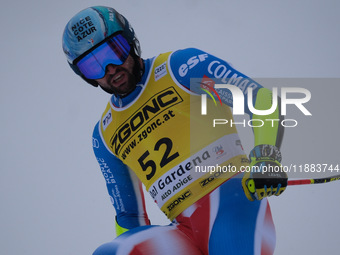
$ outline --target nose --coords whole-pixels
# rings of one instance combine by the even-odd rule
[[[115,74],[116,72],[117,66],[113,65],[114,64],[109,64],[106,68],[106,74],[104,75],[110,74],[108,75],[112,74]]]

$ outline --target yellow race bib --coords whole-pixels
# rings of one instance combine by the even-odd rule
[[[201,99],[199,95],[195,95],[179,84],[173,77],[169,68],[170,52],[159,56],[155,59],[151,71],[143,90],[133,102],[121,108],[117,108],[109,102],[102,116],[100,129],[102,137],[110,151],[120,159],[135,172],[157,204],[166,215],[171,220],[192,204],[233,176],[238,173],[229,171],[212,174],[206,171],[206,166],[234,166],[238,169],[248,162],[243,150],[235,127],[213,127],[211,120],[217,116],[232,119],[232,115],[228,106],[213,106],[217,110],[207,116],[201,116],[200,111]]]

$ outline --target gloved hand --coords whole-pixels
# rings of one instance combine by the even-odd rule
[[[285,190],[287,185],[288,179],[287,173],[284,172],[281,166],[281,154],[278,148],[274,146],[270,145],[257,145],[250,153],[250,170],[245,173],[242,180],[242,186],[246,196],[250,201],[260,200],[268,196],[274,195],[278,196]]]

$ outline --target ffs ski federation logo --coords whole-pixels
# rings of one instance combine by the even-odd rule
[[[202,90],[205,92],[211,97],[217,107],[217,103],[214,96],[213,96],[211,92],[212,92],[216,95],[219,100],[219,101],[222,106],[222,102],[220,97],[214,88],[215,82],[211,79],[205,75],[204,75],[202,80],[200,84],[201,85],[200,88]]]

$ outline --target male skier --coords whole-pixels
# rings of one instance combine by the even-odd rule
[[[191,48],[165,53],[149,59],[142,59],[140,45],[132,27],[126,18],[110,7],[94,6],[81,11],[67,23],[63,36],[63,50],[73,71],[91,85],[101,88],[112,95],[93,133],[93,149],[106,183],[108,192],[116,212],[116,231],[118,238],[95,249],[94,255],[125,254],[181,254],[273,254],[275,243],[275,232],[267,196],[280,195],[287,187],[287,176],[284,172],[274,173],[262,171],[263,167],[280,166],[281,158],[280,148],[283,134],[282,125],[270,122],[254,129],[255,145],[250,154],[250,163],[244,152],[235,125],[214,126],[211,121],[217,116],[233,122],[231,108],[233,104],[231,91],[224,89],[214,90],[214,84],[231,84],[243,92],[243,96],[247,98],[248,88],[252,88],[253,104],[256,109],[269,109],[272,104],[272,95],[270,91],[232,67],[225,61],[198,49]],[[151,226],[145,207],[142,184],[172,223],[167,226]],[[269,116],[253,115],[245,104],[245,110],[253,119],[281,119],[279,107]],[[215,96],[222,105],[215,106],[210,98],[205,100],[208,114],[201,114],[202,94]],[[218,171],[208,171],[206,166],[214,166]],[[241,171],[241,169],[257,169],[253,171]]]

